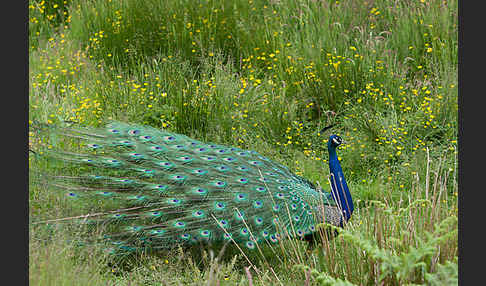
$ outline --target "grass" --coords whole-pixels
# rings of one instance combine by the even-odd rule
[[[110,268],[103,254],[75,248],[67,242],[73,234],[71,230],[48,235],[42,228],[31,226],[29,273],[32,284],[129,285],[175,284],[212,285],[249,285],[294,285],[298,280],[305,285],[376,285],[400,285],[409,283],[435,285],[445,285],[457,280],[457,1],[286,1],[222,1],[216,0],[178,1],[92,0],[88,6],[82,1],[47,1],[29,0],[29,118],[53,125],[68,120],[95,127],[113,119],[151,125],[203,140],[257,150],[266,156],[287,165],[296,173],[326,186],[327,166],[326,138],[316,132],[328,124],[335,123],[334,131],[348,142],[338,152],[358,210],[340,236],[311,250],[302,242],[290,241],[283,247],[245,258],[238,249],[229,248],[220,259],[216,259],[219,250],[182,251],[137,257],[125,268]],[[64,201],[33,179],[30,185],[30,217],[53,217],[68,214]],[[30,158],[31,169],[48,169]]]

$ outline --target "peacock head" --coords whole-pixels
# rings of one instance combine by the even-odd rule
[[[329,137],[328,144],[328,148],[333,149],[337,148],[339,146],[344,143],[343,139],[340,136],[336,135],[332,135]]]

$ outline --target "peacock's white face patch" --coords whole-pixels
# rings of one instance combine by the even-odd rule
[[[337,136],[333,138],[332,137],[332,141],[334,145],[339,146],[343,142],[341,137]]]

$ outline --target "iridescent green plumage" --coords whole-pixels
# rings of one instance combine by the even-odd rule
[[[50,183],[65,190],[68,198],[75,200],[93,200],[107,206],[99,213],[84,217],[89,223],[105,225],[107,231],[105,238],[113,252],[153,248],[170,248],[179,244],[193,244],[202,241],[232,241],[253,250],[257,243],[277,243],[283,236],[302,237],[315,231],[317,224],[322,222],[322,213],[334,224],[339,224],[339,213],[330,193],[320,191],[309,181],[292,173],[284,166],[272,161],[256,152],[198,141],[182,135],[143,126],[114,122],[103,128],[96,129],[74,128],[60,128],[47,131],[51,138],[65,138],[79,141],[81,150],[74,152],[61,151],[60,148],[46,149],[46,157],[64,162],[66,166],[79,166],[79,176],[51,176]],[[318,212],[320,206],[324,206],[324,212]]]

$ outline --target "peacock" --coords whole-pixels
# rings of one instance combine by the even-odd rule
[[[354,209],[352,198],[335,149],[343,143],[341,136],[331,135],[327,143],[329,155],[330,185],[331,191],[327,192],[310,181],[291,172],[288,168],[265,157],[254,151],[199,141],[183,135],[147,126],[120,122],[111,122],[103,127],[83,127],[77,126],[37,128],[39,134],[47,133],[50,146],[34,153],[62,164],[61,174],[46,174],[49,185],[62,190],[64,196],[75,204],[83,202],[99,206],[101,211],[75,217],[55,219],[48,222],[76,221],[91,225],[103,226],[104,234],[102,239],[110,253],[130,253],[150,249],[168,249],[178,245],[188,246],[201,243],[232,242],[243,248],[251,250],[263,244],[275,244],[286,237],[303,238],[315,234],[320,224],[324,222],[341,227],[349,220]],[[67,170],[75,170],[74,175],[67,174]],[[73,146],[78,149],[68,151]]]

